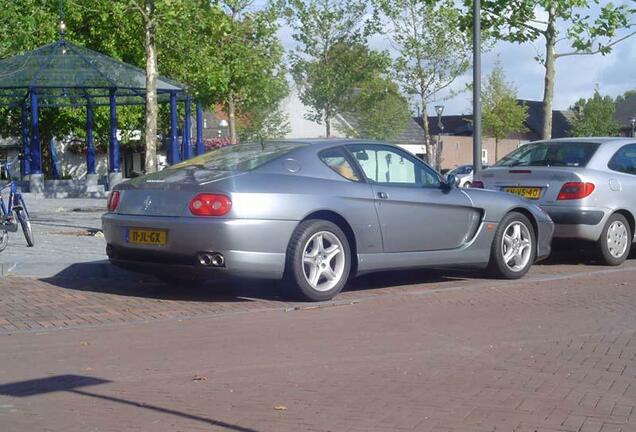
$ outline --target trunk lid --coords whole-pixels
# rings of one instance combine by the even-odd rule
[[[492,167],[485,170],[479,174],[477,179],[482,181],[485,189],[507,192],[512,188],[519,192],[533,191],[532,193],[538,192],[538,197],[531,200],[539,204],[554,204],[562,186],[568,182],[579,182],[583,181],[582,168],[556,167],[539,167],[531,166],[529,167]]]
[[[120,193],[120,201],[116,210],[116,214],[152,216],[191,216],[188,207],[190,200],[198,193],[203,191],[229,194],[228,185],[223,181],[246,173],[212,170],[199,166],[191,166],[186,168],[173,169],[168,168],[156,173],[133,179],[120,185],[118,189]]]

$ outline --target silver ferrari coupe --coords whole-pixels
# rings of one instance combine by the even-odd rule
[[[155,173],[123,182],[110,194],[107,213],[102,218],[108,256],[113,264],[141,272],[151,273],[168,282],[211,279],[224,275],[279,279],[289,291],[306,300],[321,301],[334,297],[352,276],[383,270],[403,270],[425,267],[485,267],[495,276],[512,279],[522,277],[534,262],[549,255],[554,226],[548,214],[530,201],[506,193],[456,187],[454,178],[445,179],[418,158],[396,146],[369,141],[322,139],[234,145],[218,149]]]

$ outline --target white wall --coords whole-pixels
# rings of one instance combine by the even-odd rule
[[[289,95],[281,102],[281,112],[287,114],[291,130],[285,137],[289,139],[310,138],[325,138],[325,125],[308,120],[304,116],[309,113],[309,109],[303,104],[299,97],[297,88],[292,83]],[[346,137],[337,129],[340,125],[337,119],[333,119],[331,127],[331,133],[332,137]]]
[[[86,154],[78,154],[67,151],[67,148],[70,143],[70,140],[63,140],[59,142],[56,142],[56,146],[58,161],[58,168],[60,176],[70,176],[76,179],[83,179],[87,174]],[[108,171],[108,159],[107,154],[96,154],[95,160],[96,174],[103,176],[107,175]]]

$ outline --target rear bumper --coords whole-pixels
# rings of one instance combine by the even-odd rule
[[[277,279],[282,278],[285,265],[285,254],[289,241],[298,221],[266,220],[218,219],[172,217],[158,217],[106,214],[102,220],[109,258],[113,264],[133,270],[146,273],[169,273],[185,271],[193,275],[208,275],[212,277],[223,275]],[[135,245],[127,243],[127,233],[130,228],[139,228],[167,230],[167,242],[165,246],[145,245]],[[198,256],[201,252],[220,253],[224,258],[224,265],[220,267],[204,267],[199,263]]]
[[[597,208],[585,208],[554,206],[543,206],[553,220],[555,224],[554,238],[569,238],[596,241],[600,236],[606,220],[610,213],[607,209]]]

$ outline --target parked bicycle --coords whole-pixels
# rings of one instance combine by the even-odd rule
[[[34,240],[28,210],[21,193],[19,191],[11,175],[10,168],[19,160],[19,156],[10,161],[0,164],[0,171],[5,171],[7,180],[9,178],[9,183],[0,189],[0,252],[4,250],[8,244],[8,232],[17,232],[19,223],[23,231],[28,247],[34,246]]]

